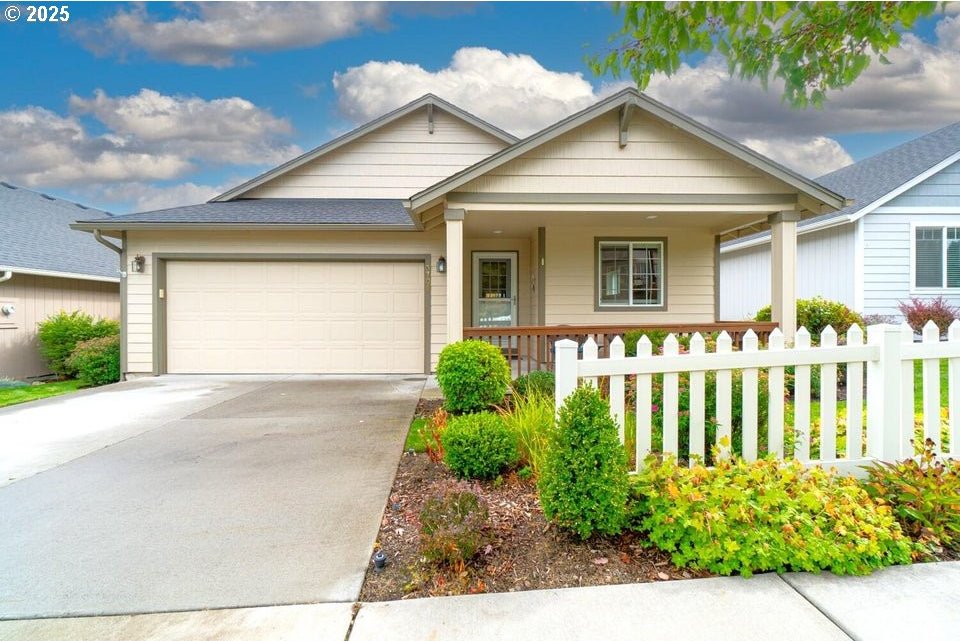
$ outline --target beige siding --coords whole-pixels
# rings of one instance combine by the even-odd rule
[[[502,252],[517,252],[518,257],[517,264],[518,325],[532,325],[534,317],[531,303],[535,304],[535,297],[532,293],[532,285],[529,256],[531,247],[530,238],[497,238],[464,238],[464,281],[463,290],[464,294],[463,317],[465,326],[473,326],[473,276],[472,272],[473,262],[473,252],[479,251]]]
[[[274,179],[246,194],[246,198],[406,198],[504,148],[506,144],[497,138],[439,109],[435,109],[434,134],[428,132],[425,107],[315,160]]]
[[[460,191],[468,192],[597,193],[637,193],[730,194],[793,193],[793,189],[759,173],[756,169],[691,136],[664,124],[645,114],[635,114],[629,129],[629,143],[623,148],[619,147],[619,116],[615,113],[609,113],[555,139],[465,185]]]
[[[127,244],[129,255],[143,254],[146,258],[146,271],[142,274],[130,274],[128,285],[128,371],[134,373],[148,373],[153,371],[152,334],[152,281],[154,268],[153,253],[215,253],[232,254],[255,253],[284,254],[351,254],[396,255],[431,254],[431,287],[427,294],[431,302],[431,357],[434,364],[446,340],[446,298],[445,275],[436,273],[436,261],[443,252],[445,231],[441,228],[428,232],[324,232],[320,231],[260,232],[152,232],[128,233]]]
[[[602,324],[714,322],[714,270],[713,257],[714,237],[710,232],[696,229],[682,229],[625,227],[594,229],[587,233],[576,227],[546,227],[546,324]],[[617,237],[630,238],[663,237],[667,238],[666,311],[595,311],[596,284],[595,237]]]
[[[0,284],[0,304],[15,303],[16,311],[12,317],[0,316],[0,376],[16,378],[28,378],[50,374],[39,353],[36,337],[37,323],[58,312],[80,310],[96,317],[118,319],[120,315],[119,284],[115,283],[25,275],[14,273],[13,279]]]

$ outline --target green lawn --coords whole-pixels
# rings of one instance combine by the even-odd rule
[[[410,426],[404,447],[404,451],[412,450],[418,453],[422,453],[427,450],[420,434],[420,429],[427,424],[427,419],[419,417],[413,420]]]
[[[0,407],[3,407],[35,400],[74,392],[80,388],[80,381],[68,380],[27,386],[10,388],[0,388]]]

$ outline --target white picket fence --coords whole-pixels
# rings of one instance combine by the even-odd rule
[[[621,442],[625,442],[625,379],[636,376],[636,459],[638,469],[652,449],[655,411],[661,414],[663,453],[679,454],[679,373],[689,371],[689,457],[703,457],[713,444],[704,442],[708,416],[717,421],[717,440],[732,439],[733,370],[742,371],[742,449],[736,453],[751,461],[766,453],[859,474],[863,466],[874,460],[892,461],[914,455],[914,360],[923,361],[923,435],[933,440],[944,456],[960,457],[960,321],[954,321],[944,342],[932,321],[922,330],[922,342],[916,344],[911,327],[882,324],[868,327],[866,344],[860,327],[852,326],[843,345],[838,345],[837,333],[829,326],[821,334],[819,346],[811,347],[810,335],[804,327],[797,331],[795,346],[787,348],[779,329],[770,334],[767,349],[760,351],[756,334],[750,331],[744,336],[742,351],[733,352],[731,337],[723,331],[716,340],[716,352],[707,353],[704,338],[698,333],[691,338],[688,353],[681,353],[677,338],[671,334],[664,343],[662,355],[653,355],[649,339],[641,337],[635,357],[625,357],[623,340],[614,338],[606,358],[599,358],[597,344],[590,337],[581,347],[571,339],[558,341],[555,347],[556,401],[558,410],[582,380],[597,386],[601,377],[608,377],[611,414],[619,427]],[[811,460],[811,366],[820,366],[819,456]],[[838,364],[846,364],[846,448],[837,452],[837,380]],[[768,371],[769,398],[767,410],[766,452],[759,452],[758,382],[761,368]],[[941,447],[940,359],[948,359],[948,408],[949,450]],[[785,367],[795,367],[792,424],[786,423]],[[709,370],[716,372],[716,407],[706,408],[706,374]],[[663,375],[662,407],[652,408],[653,376]],[[794,436],[794,451],[785,451],[785,429],[789,426]],[[866,381],[866,420],[864,424],[863,377]]]

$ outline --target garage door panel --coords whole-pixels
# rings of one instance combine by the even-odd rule
[[[167,265],[167,369],[172,373],[294,373],[298,372],[363,373],[421,373],[424,355],[424,314],[423,265],[416,263],[312,262],[241,262],[170,261]]]

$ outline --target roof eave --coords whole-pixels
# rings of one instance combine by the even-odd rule
[[[45,277],[60,278],[89,281],[119,283],[120,277],[110,277],[94,274],[70,272],[66,272],[54,270],[47,270],[25,267],[20,267],[13,265],[0,265],[0,272],[8,271],[12,271],[14,275],[20,274]]]
[[[97,230],[106,231],[156,231],[160,230],[175,231],[263,230],[267,231],[290,230],[358,231],[419,231],[414,224],[334,224],[312,223],[226,223],[152,222],[115,222],[111,224],[104,224],[96,222],[78,222],[70,225],[71,229],[88,232]]]

